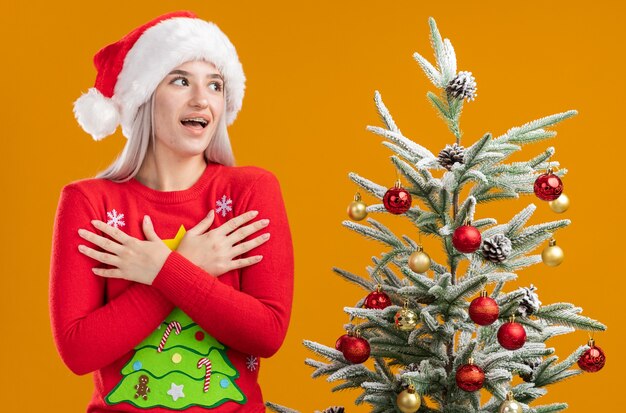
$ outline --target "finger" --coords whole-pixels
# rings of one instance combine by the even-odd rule
[[[97,251],[91,248],[84,245],[79,245],[78,248],[81,253],[102,263],[118,267],[119,259],[117,256],[110,254]]]
[[[92,225],[106,234],[110,236],[117,241],[122,244],[124,244],[132,239],[131,237],[119,229],[98,220],[91,220]]]
[[[122,274],[120,270],[116,268],[110,269],[106,269],[94,267],[92,270],[96,275],[101,276],[107,278],[123,278]]]
[[[214,220],[215,214],[214,210],[211,210],[206,217],[199,222],[199,223],[188,231],[187,232],[195,235],[199,235],[204,233],[209,229],[212,224]]]
[[[249,241],[239,244],[232,249],[233,256],[238,256],[253,249],[266,242],[270,239],[270,233],[265,233]]]
[[[143,221],[143,231],[145,236],[147,240],[152,241],[161,241],[161,240],[154,230],[154,227],[150,217],[147,215],[145,215]]]
[[[269,219],[263,219],[258,221],[240,228],[230,234],[227,238],[231,246],[238,242],[244,239],[253,233],[268,226],[269,224]]]
[[[255,264],[261,261],[263,257],[262,255],[256,255],[258,256],[254,256],[240,259],[231,261],[231,270],[241,268]]]
[[[242,225],[251,220],[258,215],[258,211],[250,211],[231,219],[225,223],[215,230],[219,233],[225,236],[229,234],[234,231]]]
[[[88,230],[83,229],[79,229],[78,232],[81,237],[86,240],[96,245],[109,252],[119,255],[119,254],[124,247],[108,238],[103,237],[92,232]]]

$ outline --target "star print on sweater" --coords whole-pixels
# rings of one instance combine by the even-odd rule
[[[179,385],[174,384],[176,383],[171,383],[171,387],[167,392],[168,395],[172,396],[173,400],[176,401],[180,398],[184,398],[185,396],[183,392],[183,388],[184,386],[183,384]]]

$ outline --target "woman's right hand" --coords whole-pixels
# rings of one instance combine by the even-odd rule
[[[268,226],[269,220],[263,219],[248,225],[242,226],[258,215],[258,211],[250,211],[240,215],[226,222],[219,227],[208,231],[214,220],[215,213],[212,209],[208,215],[195,226],[186,232],[176,251],[193,263],[206,271],[213,276],[219,276],[231,270],[252,265],[264,258],[260,255],[237,259],[233,259],[266,242],[271,237],[268,232],[245,242],[235,245],[250,235]]]

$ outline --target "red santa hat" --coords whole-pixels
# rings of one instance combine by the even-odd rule
[[[176,66],[192,60],[205,60],[214,64],[224,78],[226,121],[227,125],[232,124],[241,108],[245,85],[245,76],[235,48],[224,33],[215,24],[199,19],[193,12],[181,11],[162,15],[135,29],[118,41],[103,48],[93,57],[97,73],[95,85],[74,102],[74,113],[79,125],[97,141],[114,133],[120,123],[123,135],[130,139],[133,121],[140,106],[147,101],[163,78]]]

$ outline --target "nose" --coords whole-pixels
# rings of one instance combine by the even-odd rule
[[[208,92],[202,88],[194,88],[193,93],[189,102],[192,107],[199,108],[204,108],[208,107],[209,103],[209,99]]]

